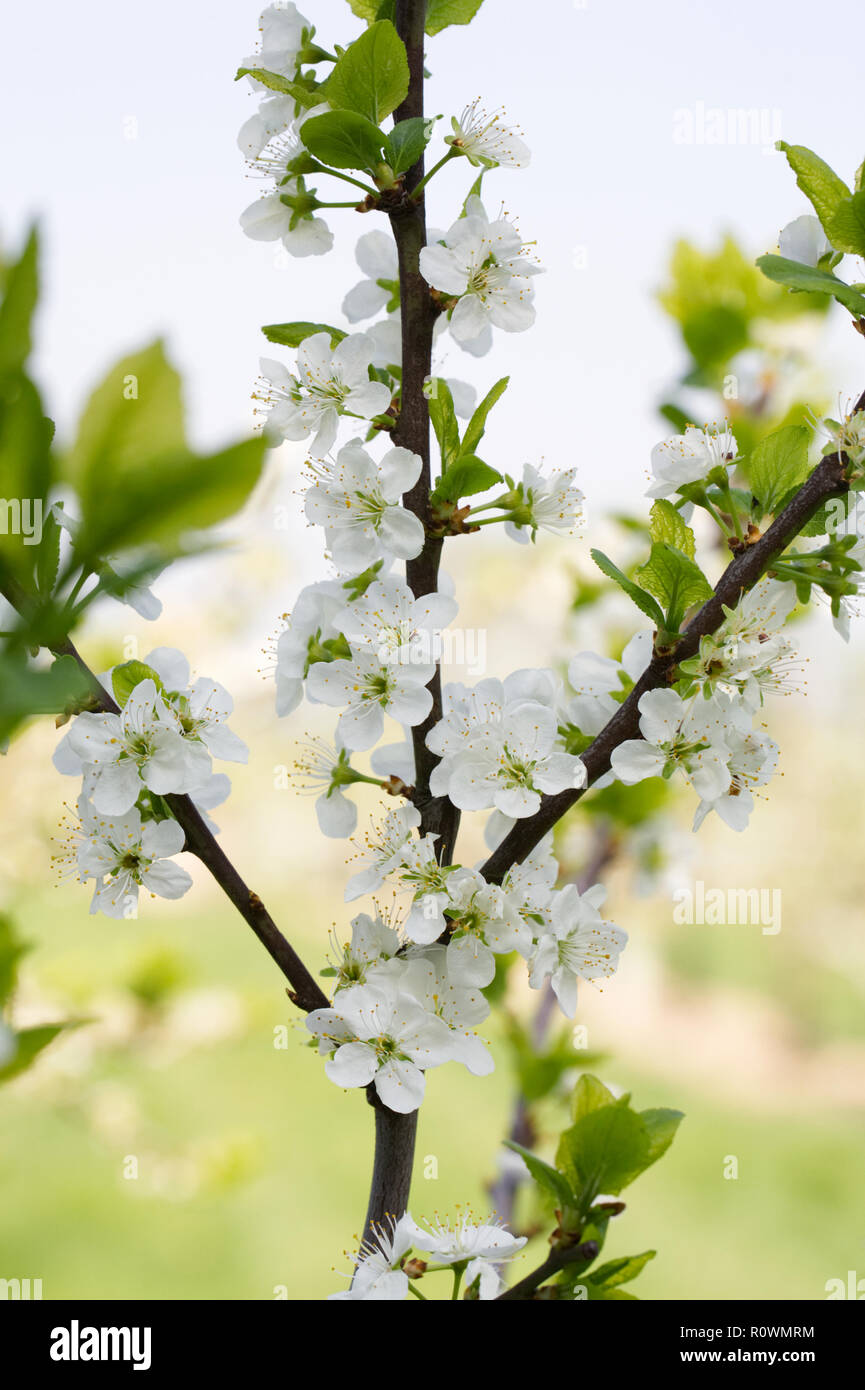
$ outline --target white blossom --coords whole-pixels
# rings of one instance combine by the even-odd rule
[[[583,733],[594,737],[616,712],[625,693],[639,678],[650,662],[652,653],[652,637],[650,632],[644,631],[634,635],[626,645],[619,662],[591,651],[582,651],[570,660],[568,671],[568,680],[575,693],[567,708],[568,719]]]
[[[730,427],[700,429],[690,424],[682,434],[657,444],[652,450],[651,463],[655,481],[647,490],[647,496],[658,498],[668,497],[684,485],[705,480],[715,468],[724,468],[738,456],[738,446]]]
[[[189,662],[178,649],[163,647],[152,650],[144,659],[144,664],[154,670],[163,682],[165,700],[178,717],[184,738],[201,741],[212,756],[225,761],[248,762],[248,746],[228,728],[226,721],[233,711],[233,698],[222,685],[208,677],[200,677],[191,686]]]
[[[345,901],[349,902],[379,888],[389,874],[399,867],[405,847],[413,839],[413,833],[421,824],[421,815],[413,805],[405,804],[388,812],[380,824],[373,824],[370,831],[365,834],[361,861],[362,865],[350,878],[345,890]]]
[[[286,440],[301,440],[311,436],[310,453],[317,458],[324,458],[336,441],[340,416],[347,414],[367,420],[385,412],[391,403],[390,388],[369,378],[369,370],[374,353],[374,345],[364,333],[346,336],[332,350],[329,332],[319,332],[305,339],[297,350],[296,375],[292,375],[284,365],[272,359],[261,359],[261,370],[267,386],[263,399],[268,408],[267,427],[275,434]]]
[[[730,750],[727,767],[731,778],[727,790],[718,796],[701,800],[695,812],[693,828],[696,832],[709,812],[714,811],[732,830],[743,831],[747,826],[754,803],[752,789],[767,784],[776,771],[779,753],[778,745],[768,736],[757,731],[746,731],[731,727],[725,736]]]
[[[510,517],[505,524],[506,535],[522,545],[535,538],[539,528],[551,534],[570,533],[583,521],[584,494],[575,484],[577,469],[562,470],[546,476],[530,464],[525,464],[522,481],[517,485],[518,500],[514,504]]]
[[[516,950],[525,955],[529,954],[532,944],[532,934],[502,887],[486,882],[478,871],[461,867],[448,880],[448,919],[453,930],[447,949],[447,965],[449,980],[465,988],[482,987],[491,983],[495,973],[494,955]]]
[[[210,755],[205,745],[196,738],[185,739],[179,717],[158,692],[153,680],[149,678],[136,685],[119,715],[85,712],[76,717],[64,741],[71,753],[94,770],[93,805],[101,815],[122,816],[132,808],[144,787],[160,795],[186,792],[200,785],[211,773]]]
[[[467,203],[467,215],[456,222],[445,235],[445,244],[428,245],[420,253],[420,272],[432,287],[458,300],[450,319],[450,330],[456,341],[474,340],[492,325],[510,332],[527,330],[534,323],[533,289],[529,279],[541,270],[524,256],[521,237],[511,222],[505,217],[490,221],[479,197],[470,197]]]
[[[605,888],[596,884],[581,895],[575,885],[570,884],[553,895],[550,905],[544,912],[546,929],[541,931],[531,959],[529,981],[533,988],[539,988],[547,977],[551,977],[552,988],[565,1015],[572,1018],[576,1013],[578,979],[593,981],[611,976],[617,969],[619,956],[627,941],[627,934],[613,924],[602,919],[598,910],[604,900]]]
[[[809,214],[805,214],[795,219],[784,227],[779,236],[779,252],[781,256],[800,263],[816,267],[821,258],[832,253],[833,249],[818,218]]]
[[[386,1224],[375,1229],[372,1239],[362,1242],[357,1254],[353,1259],[355,1267],[350,1288],[328,1296],[328,1301],[403,1301],[408,1295],[408,1278],[400,1266],[413,1243],[416,1229],[411,1217],[407,1212],[397,1221],[391,1216]]]
[[[357,242],[355,256],[358,265],[366,278],[350,290],[343,300],[342,311],[349,322],[354,323],[374,316],[387,306],[398,292],[399,282],[399,271],[396,244],[393,237],[379,228],[363,235]]]
[[[687,702],[671,689],[647,691],[639,701],[641,739],[625,741],[612,752],[611,765],[616,777],[628,786],[649,777],[660,776],[668,777],[680,769],[701,798],[712,800],[723,794],[731,784],[727,764],[729,749],[725,740],[732,715],[726,714],[716,702],[699,697]]]
[[[357,573],[386,555],[408,560],[420,554],[424,539],[424,528],[420,519],[401,505],[402,496],[413,486],[420,474],[422,462],[418,455],[402,447],[391,447],[378,462],[356,440],[341,448],[335,461],[323,460],[310,466],[315,481],[305,494],[305,512],[309,521],[323,527],[336,565],[344,571]]]
[[[500,1266],[514,1259],[527,1242],[527,1237],[516,1237],[492,1217],[483,1223],[477,1223],[465,1214],[452,1227],[439,1222],[416,1226],[411,1240],[438,1263],[451,1265],[466,1262],[465,1281],[469,1287],[479,1280],[478,1292],[483,1301],[495,1298],[501,1286]]]
[[[541,796],[583,786],[586,778],[585,768],[580,759],[557,749],[558,727],[555,711],[527,699],[504,711],[499,721],[468,738],[461,749],[447,759],[447,796],[462,810],[476,810],[494,806],[508,816],[520,818],[532,815],[539,809]]]
[[[93,878],[96,882],[90,910],[116,919],[134,915],[140,888],[164,898],[178,899],[192,886],[192,879],[184,868],[166,861],[184,849],[185,834],[176,820],[148,821],[143,824],[135,806],[124,815],[116,817],[101,816],[83,796],[78,804],[81,827],[76,859],[81,880]]]
[[[331,662],[319,662],[311,666],[307,679],[307,688],[311,698],[331,706],[343,708],[337,727],[337,734],[342,746],[351,751],[368,749],[381,739],[385,712],[403,724],[411,726],[424,722],[432,707],[432,696],[426,685],[432,677],[434,668],[429,665],[392,666],[383,664],[374,652],[361,648],[348,659],[338,659]]]
[[[415,598],[406,584],[397,578],[390,577],[371,583],[364,595],[345,608],[335,619],[346,637],[353,651],[364,649],[375,651],[382,662],[389,665],[421,664],[427,666],[439,659],[440,633],[453,619],[458,611],[456,601],[448,595],[437,593]]]
[[[344,607],[347,593],[339,581],[329,580],[311,584],[302,589],[288,618],[288,624],[277,640],[275,677],[276,685],[276,714],[281,717],[293,713],[303,698],[305,680],[310,665],[315,660],[321,659],[322,643],[337,640],[340,630],[333,625],[333,616]]]
[[[456,984],[449,975],[447,948],[442,945],[431,945],[426,947],[412,948],[407,956],[401,984],[427,1011],[440,1017],[452,1031],[453,1059],[465,1066],[470,1073],[479,1076],[490,1074],[494,1069],[494,1060],[486,1047],[474,1030],[490,1015],[490,1005],[481,991]]]
[[[504,123],[504,110],[489,113],[480,107],[480,97],[464,108],[459,119],[452,117],[453,136],[446,137],[446,143],[463,155],[475,166],[525,168],[530,162],[530,152],[515,128]]]
[[[325,1065],[326,1074],[335,1084],[348,1088],[365,1087],[373,1081],[379,1097],[387,1107],[400,1113],[408,1113],[420,1107],[425,1089],[425,1071],[448,1061],[453,1056],[454,1046],[450,1030],[443,1020],[426,1012],[411,995],[398,991],[389,979],[373,985],[357,985],[338,992],[333,1007],[313,1011],[306,1018],[306,1028],[320,1039],[319,1051],[330,1056]]]

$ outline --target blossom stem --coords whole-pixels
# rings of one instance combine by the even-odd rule
[[[378,191],[370,185],[347,174],[343,171],[329,167],[322,169],[322,172],[351,184],[363,190],[365,194],[369,195],[373,197],[378,197]],[[355,206],[354,203],[349,206]]]
[[[455,157],[458,152],[451,146],[448,151],[429,171],[412,190],[411,195],[412,199],[417,200],[425,187],[438,171],[446,164]]]
[[[737,507],[728,482],[723,491],[723,495],[727,504],[727,509],[732,520],[736,537],[740,542],[743,538],[743,533]]]

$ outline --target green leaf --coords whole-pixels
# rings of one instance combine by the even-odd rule
[[[585,1277],[585,1282],[598,1288],[611,1289],[635,1279],[642,1271],[648,1262],[656,1256],[656,1251],[650,1250],[635,1256],[614,1259],[595,1269]]]
[[[783,141],[778,141],[776,147],[784,153],[792,170],[796,175],[798,186],[811,202],[830,240],[828,225],[840,201],[851,198],[850,190],[841,178],[821,159],[809,149],[803,146],[790,145]]]
[[[860,191],[839,203],[829,219],[826,231],[831,244],[839,251],[859,255],[865,254],[865,192]]]
[[[650,514],[650,535],[652,540],[666,543],[681,551],[691,559],[695,557],[695,540],[694,533],[684,520],[678,509],[666,499],[658,499],[652,506]]]
[[[132,692],[139,683],[148,679],[152,679],[158,692],[164,692],[164,684],[154,669],[139,660],[132,660],[113,668],[111,675],[113,692],[118,705],[124,708]]]
[[[487,419],[492,408],[507,389],[510,377],[506,376],[497,382],[476,408],[469,422],[464,435],[461,448],[463,453],[475,453],[485,430]]]
[[[592,549],[590,553],[596,565],[626,593],[641,611],[649,617],[658,628],[664,628],[664,614],[650,594],[627,577],[604,553],[597,549]]]
[[[560,1207],[575,1205],[575,1196],[565,1178],[553,1167],[515,1141],[505,1140],[505,1146],[522,1156],[531,1176],[537,1185],[552,1196]]]
[[[833,297],[857,317],[865,316],[865,298],[855,289],[830,272],[806,265],[775,255],[762,255],[755,263],[770,280],[784,285],[793,290],[828,295]]]
[[[455,462],[461,451],[459,428],[451,392],[444,378],[432,378],[429,383],[429,415],[439,445],[443,474]]]
[[[682,333],[685,344],[700,367],[710,368],[727,361],[747,346],[749,341],[748,321],[743,312],[728,305],[719,304],[700,307],[682,323]]]
[[[299,82],[290,80],[280,74],[259,68],[242,67],[237,70],[235,81],[245,76],[251,76],[269,89],[282,94],[291,96],[299,106],[310,107],[322,103],[324,96],[321,87],[310,88]]]
[[[156,455],[185,447],[184,421],[180,376],[166,358],[162,341],[157,341],[140,351],[129,355],[115,364],[89,398],[80,420],[77,437],[65,460],[65,472],[79,489],[83,501],[98,506],[109,481],[105,472],[122,475],[143,467]]]
[[[641,1119],[627,1104],[627,1097],[609,1105],[604,1105],[584,1115],[561,1135],[556,1157],[556,1165],[579,1195],[583,1206],[587,1207],[602,1193],[618,1194],[649,1161],[649,1142],[646,1129]]]
[[[340,57],[325,85],[324,96],[331,106],[358,113],[376,125],[399,106],[406,96],[409,88],[409,70],[405,47],[394,26],[389,20],[380,20],[373,23]],[[308,126],[304,128],[304,143],[316,153],[307,137]]]
[[[335,168],[350,168],[360,170],[372,170],[381,162],[385,136],[377,126],[365,117],[351,110],[340,110],[325,113],[307,120],[303,127],[304,143],[313,155],[324,163]]]
[[[578,1121],[586,1115],[605,1106],[616,1104],[616,1098],[602,1082],[592,1074],[582,1073],[577,1082],[571,1100],[571,1116],[574,1121]]]
[[[0,1082],[9,1081],[29,1068],[41,1052],[63,1032],[80,1025],[78,1021],[27,1028],[17,1033],[17,1049],[14,1056],[4,1067],[0,1068]]]
[[[684,1116],[683,1112],[665,1108],[651,1108],[639,1112],[649,1137],[649,1165],[658,1161],[670,1147],[676,1135],[679,1126]]]
[[[434,36],[450,25],[467,25],[479,10],[482,0],[429,0],[426,21],[426,34]]]
[[[27,377],[16,371],[0,378],[0,528],[0,560],[5,560],[25,587],[32,590],[32,575],[41,533],[46,517],[46,499],[51,479],[50,446],[54,427],[44,415],[37,389]]]
[[[108,374],[89,400],[65,468],[78,487],[82,509],[82,522],[75,549],[84,558],[103,557],[130,547],[151,543],[175,546],[183,532],[205,529],[226,519],[242,506],[260,476],[266,442],[261,436],[208,456],[195,455],[185,444],[180,379],[158,343],[121,361]]]
[[[38,298],[38,237],[34,227],[30,233],[21,256],[18,261],[6,268],[3,278],[3,297],[0,306],[0,373],[22,370],[31,350],[31,322]]]
[[[422,155],[429,139],[430,123],[423,117],[412,117],[397,123],[387,137],[385,149],[386,160],[397,176],[412,167]]]
[[[185,533],[207,529],[233,516],[243,506],[260,478],[267,444],[263,436],[240,442],[214,455],[197,455],[187,451],[165,455],[153,460],[147,469],[125,477],[99,514],[91,513],[82,527],[77,548],[81,554],[112,554],[120,550],[152,543],[175,548]]]
[[[751,453],[746,470],[751,491],[761,504],[764,514],[775,514],[784,496],[792,489],[798,488],[809,474],[808,455],[810,432],[807,427],[800,425],[787,425],[775,431],[758,442]]]
[[[446,470],[436,484],[432,497],[433,501],[442,501],[455,502],[461,498],[475,495],[503,481],[502,475],[475,455],[461,455],[457,461]]]
[[[665,625],[671,628],[677,628],[688,608],[694,604],[706,601],[713,593],[712,587],[696,562],[679,549],[664,542],[653,541],[649,559],[636,570],[636,575],[648,591],[656,597],[666,609],[667,617]]]
[[[335,347],[347,335],[344,331],[327,324],[304,321],[296,321],[280,324],[263,325],[262,331],[266,338],[271,342],[296,349],[305,339],[319,332],[326,332],[330,335],[331,347]]]
[[[90,690],[90,684],[72,656],[59,656],[48,669],[31,666],[22,653],[0,652],[0,740],[7,738],[27,718],[38,715],[62,713],[86,696]]]
[[[17,979],[18,965],[21,959],[31,948],[18,937],[11,919],[0,912],[0,1006],[7,1004],[13,993]]]
[[[37,552],[36,565],[36,579],[38,590],[44,598],[52,593],[58,577],[61,541],[61,528],[53,513],[49,511],[43,522],[42,538]]]

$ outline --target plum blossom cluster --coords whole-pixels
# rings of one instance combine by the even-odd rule
[[[426,832],[413,797],[419,741],[435,763],[428,790],[461,811],[484,813],[488,844],[537,811],[543,796],[583,788],[587,778],[569,705],[577,697],[552,670],[523,670],[470,687],[452,682],[433,695],[443,633],[458,613],[446,576],[425,592],[409,585],[401,567],[420,557],[435,524],[447,525],[462,495],[470,533],[495,520],[520,544],[544,532],[562,538],[582,522],[583,500],[573,465],[547,473],[528,463],[518,480],[499,472],[476,455],[489,410],[508,382],[500,382],[476,410],[474,389],[451,377],[430,378],[430,413],[438,422],[442,474],[435,516],[404,504],[424,471],[420,455],[389,439],[401,412],[400,274],[394,239],[376,227],[357,242],[356,259],[364,277],[343,299],[343,312],[353,331],[323,327],[299,337],[292,365],[264,358],[261,398],[269,438],[306,443],[304,517],[319,532],[332,575],[302,589],[276,643],[277,714],[293,714],[303,699],[336,712],[332,737],[311,736],[301,744],[294,770],[295,786],[314,794],[322,833],[343,838],[357,830],[356,787],[371,784],[398,800],[393,809],[373,820],[345,890],[346,901],[393,891],[396,905],[386,921],[378,902],[356,919],[329,972],[335,983],[332,1003],[307,1017],[331,1080],[344,1087],[373,1087],[382,1103],[399,1112],[412,1112],[424,1098],[426,1072],[452,1060],[483,1076],[493,1060],[477,1032],[490,1012],[484,993],[504,958],[521,957],[532,989],[550,985],[568,1017],[576,1010],[578,981],[600,982],[614,973],[626,936],[600,914],[603,889],[556,888],[558,867],[548,840],[497,884],[470,865],[443,861],[438,834]],[[478,358],[489,351],[495,330],[522,332],[534,323],[534,279],[540,271],[510,216],[488,213],[477,182],[449,231],[431,230],[418,262],[437,313],[435,330]],[[320,107],[296,109],[292,97],[267,95],[239,141],[256,171],[274,181],[270,191],[244,215],[244,228],[255,237],[280,238],[293,255],[328,248],[301,186],[304,124]],[[487,113],[474,101],[454,120],[442,162],[463,158],[478,170],[525,167],[531,158],[519,132],[499,112]],[[292,85],[303,79],[300,56],[317,52],[307,23],[293,11],[279,22],[269,10],[262,17],[262,55],[245,66],[278,74]],[[376,1259],[369,1265],[393,1285],[405,1277]],[[496,480],[506,485],[490,502],[474,500]],[[454,463],[463,470],[454,494],[445,476]],[[490,1268],[479,1281],[482,1296],[497,1283]],[[399,741],[382,744],[389,721],[399,730]],[[421,1247],[446,1249],[443,1230]],[[453,1249],[471,1243],[466,1225]],[[482,1248],[499,1249],[494,1234]]]
[[[580,896],[573,884],[556,890],[558,867],[549,837],[522,863],[511,868],[501,885],[487,882],[479,871],[468,866],[439,864],[435,851],[436,835],[420,833],[420,815],[411,805],[394,809],[366,835],[359,865],[345,888],[346,902],[388,886],[408,908],[402,928],[410,952],[414,947],[443,949],[448,981],[460,988],[486,988],[496,975],[496,957],[518,953],[526,962],[531,987],[540,988],[548,977],[566,1016],[574,1017],[578,980],[595,981],[613,975],[627,937],[619,928],[601,918],[598,909],[603,901],[603,889],[597,884]]]
[[[152,650],[144,663],[132,662],[114,669],[108,676],[121,706],[119,713],[83,712],[76,717],[56,749],[53,760],[58,772],[82,779],[68,859],[82,881],[95,880],[91,911],[118,918],[136,915],[139,889],[167,898],[179,898],[191,885],[192,879],[182,867],[168,862],[184,849],[184,835],[164,798],[172,794],[188,794],[203,815],[224,801],[230,792],[229,778],[213,771],[212,758],[245,763],[249,750],[227,724],[233,708],[232,698],[220,684],[204,676],[191,683],[189,665],[182,653],[169,647]]]
[[[496,1298],[503,1284],[501,1268],[515,1259],[527,1241],[527,1237],[515,1237],[494,1217],[478,1222],[467,1212],[451,1222],[433,1221],[416,1223],[407,1211],[401,1218],[378,1228],[351,1258],[354,1268],[349,1288],[329,1296],[333,1300],[369,1301],[402,1301],[409,1296],[410,1286],[431,1273],[451,1272],[454,1280],[453,1298],[463,1286],[465,1298],[484,1301]]]

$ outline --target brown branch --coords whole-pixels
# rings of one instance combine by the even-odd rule
[[[533,1272],[498,1296],[497,1301],[523,1301],[532,1299],[535,1293],[545,1281],[553,1277],[571,1264],[580,1263],[588,1264],[598,1256],[599,1248],[597,1241],[590,1240],[579,1245],[554,1248],[544,1263]]]
[[[673,653],[655,655],[627,698],[582,755],[587,773],[586,787],[543,797],[539,811],[532,817],[519,821],[480,869],[489,882],[500,882],[512,864],[524,860],[562,816],[582,797],[587,789],[609,770],[613,751],[626,740],[640,738],[639,701],[646,692],[668,684],[678,663],[697,654],[701,637],[715,632],[725,620],[724,607],[735,608],[743,593],[754,586],[828,498],[848,492],[842,457],[835,453],[824,458],[782,512],[775,519],[764,535],[736,556],[721,577],[711,598],[702,606],[686,628]]]
[[[403,197],[388,213],[398,253],[402,344],[401,408],[392,442],[421,456],[422,468],[417,484],[403,497],[403,504],[428,527],[431,480],[429,405],[426,390],[431,373],[433,329],[439,310],[419,269],[419,255],[426,243],[425,200]],[[389,1216],[397,1218],[406,1210],[411,1182],[418,1112],[401,1115],[385,1108],[372,1087],[366,1093],[376,1115],[375,1159],[364,1233],[368,1240]],[[441,863],[451,863],[461,815],[447,798],[430,796],[429,782],[438,759],[426,747],[427,732],[442,718],[441,680],[438,666],[430,686],[433,707],[425,721],[411,730],[415,762],[415,785],[411,797],[421,816],[420,834],[437,834],[436,851]],[[395,0],[395,25],[407,51],[410,75],[409,94],[395,113],[395,121],[424,116],[424,57],[426,0]],[[427,534],[421,554],[406,563],[406,581],[415,598],[436,592],[443,539]],[[405,187],[414,188],[424,175],[424,160],[422,156],[405,177]]]

